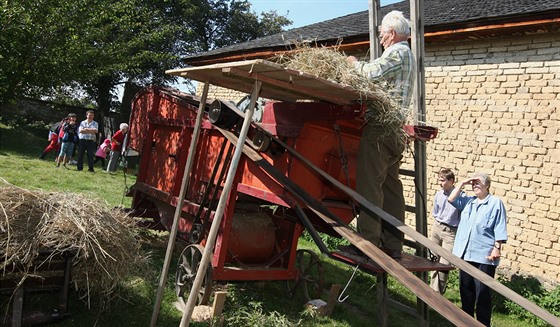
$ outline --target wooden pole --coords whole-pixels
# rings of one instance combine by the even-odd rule
[[[415,125],[423,125],[426,120],[425,87],[424,52],[424,13],[423,0],[410,0],[410,12],[412,45],[412,49],[416,63],[415,86],[413,93],[413,102],[415,110]],[[415,181],[416,186],[415,191],[416,225],[416,230],[423,235],[427,236],[427,205],[426,201],[427,189],[427,180],[426,143],[415,139],[414,145],[416,157],[414,161]],[[429,307],[419,298],[417,298],[417,312],[419,321],[418,326],[423,327],[429,325]],[[417,255],[423,257],[427,257],[427,252],[426,247],[417,244]],[[428,283],[428,277],[426,271],[418,275],[424,282]]]
[[[209,83],[207,81],[204,85],[203,92],[198,111],[190,146],[186,165],[184,171],[179,197],[176,208],[172,226],[170,233],[164,262],[160,279],[152,316],[150,326],[155,327],[157,323],[158,318],[169,269],[173,251],[183,204],[189,182],[189,175],[193,165],[198,143],[203,115],[206,104],[209,87]]]
[[[378,40],[379,30],[378,32],[378,27],[380,24],[380,4],[379,0],[369,0],[368,8],[369,16],[369,28],[370,50],[370,62],[381,56],[382,52],[381,46]]]
[[[254,111],[261,87],[262,83],[257,80],[255,82],[251,96],[251,101],[247,110],[245,116],[236,147],[232,160],[216,210],[206,242],[201,260],[188,299],[185,310],[183,313],[180,326],[184,327],[189,325],[196,299],[205,276],[208,264],[211,258],[217,235],[223,216],[225,208],[234,180],[237,168],[243,152],[244,145],[249,128],[251,124]]]

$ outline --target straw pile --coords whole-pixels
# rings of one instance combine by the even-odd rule
[[[352,64],[348,62],[344,53],[338,51],[338,46],[333,48],[319,47],[312,47],[307,44],[296,44],[296,50],[278,56],[272,59],[288,68],[311,74],[321,78],[348,86],[359,95],[359,100],[368,106],[364,117],[367,123],[376,126],[379,131],[379,136],[396,135],[404,139],[405,135],[402,129],[403,122],[409,114],[408,110],[403,108],[399,104],[400,100],[389,93],[388,85],[380,84],[358,73]]]
[[[127,219],[125,214],[117,210],[110,210],[102,203],[79,194],[48,192],[37,190],[28,190],[6,184],[0,186],[0,260],[0,275],[5,276],[12,273],[22,277],[22,282],[34,273],[33,267],[42,263],[37,261],[40,252],[49,252],[49,258],[72,250],[72,282],[81,298],[91,306],[92,301],[102,308],[107,308],[110,301],[117,297],[119,283],[132,273],[147,266],[148,255],[142,252],[140,238],[131,219]]]

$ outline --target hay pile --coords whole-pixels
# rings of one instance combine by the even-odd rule
[[[322,78],[348,86],[360,95],[358,100],[367,105],[367,109],[364,117],[367,123],[375,126],[379,131],[379,136],[396,135],[403,140],[406,136],[402,129],[402,125],[410,113],[399,105],[401,100],[390,94],[388,86],[372,80],[358,73],[352,64],[347,61],[347,56],[338,50],[338,46],[333,48],[319,47],[312,47],[308,45],[296,44],[296,50],[274,57],[274,61],[288,68],[315,75]]]
[[[141,250],[141,243],[132,219],[127,219],[126,215],[120,211],[107,209],[105,204],[79,194],[52,192],[45,192],[38,190],[28,190],[7,184],[0,185],[0,262],[0,275],[15,274],[22,277],[22,281],[34,273],[33,266],[37,266],[39,253],[45,251],[51,253],[50,257],[72,250],[72,282],[81,298],[91,305],[93,299],[101,308],[106,308],[112,299],[118,296],[119,283],[125,280],[131,274],[147,267],[148,255]]]

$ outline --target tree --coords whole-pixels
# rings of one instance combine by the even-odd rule
[[[166,85],[175,81],[175,76],[165,75],[165,69],[181,67],[181,57],[187,55],[245,41],[254,38],[279,32],[292,22],[274,12],[264,13],[259,16],[250,10],[250,4],[244,0],[19,0],[7,0],[2,3],[0,21],[0,101],[4,102],[18,96],[47,97],[62,93],[82,96],[86,94],[104,114],[117,107],[115,103],[116,88],[120,83],[133,82],[141,85],[156,84]]]
[[[182,36],[181,49],[183,54],[193,54],[218,48],[281,32],[283,27],[293,23],[285,17],[278,15],[275,10],[258,15],[250,10],[250,4],[245,0],[241,1],[231,0],[227,1],[221,0],[192,0],[179,14],[184,20],[184,32]]]

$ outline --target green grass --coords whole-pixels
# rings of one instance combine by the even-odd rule
[[[113,207],[118,206],[130,206],[131,199],[123,197],[124,191],[135,182],[135,176],[131,174],[124,174],[121,168],[116,174],[109,174],[104,172],[99,161],[95,167],[96,173],[89,173],[86,168],[82,171],[77,171],[75,165],[61,166],[57,168],[54,161],[55,156],[52,152],[47,155],[46,160],[39,160],[38,158],[42,151],[48,144],[45,137],[41,137],[28,131],[1,126],[0,133],[0,177],[14,185],[30,189],[41,189],[47,191],[83,193],[92,197],[99,198],[103,200]]]
[[[332,316],[327,318],[317,317],[303,307],[305,300],[301,291],[290,297],[287,292],[286,281],[254,282],[233,282],[214,286],[227,289],[228,293],[224,309],[227,326],[297,326],[367,327],[375,325],[377,312],[375,301],[375,278],[359,270],[345,292],[349,296],[346,301],[335,306]],[[92,197],[102,199],[109,206],[130,206],[130,198],[123,196],[124,190],[136,181],[133,175],[124,175],[121,171],[114,175],[103,173],[99,167],[96,173],[79,172],[75,169],[55,168],[53,155],[44,161],[37,158],[46,144],[46,130],[27,132],[0,125],[0,177],[10,183],[25,188],[51,191],[84,193]],[[120,299],[112,304],[110,310],[102,312],[87,307],[72,291],[70,295],[70,317],[62,321],[58,326],[147,326],[150,322],[167,241],[166,233],[147,232],[150,241],[145,248],[153,253],[152,267],[155,274],[148,276],[131,276],[121,283]],[[177,252],[182,249],[178,242],[172,263],[157,326],[178,326],[182,314],[173,306],[176,300],[173,287]],[[325,288],[321,299],[326,300],[330,286],[334,284],[345,285],[352,274],[353,268],[321,255],[325,273]],[[415,296],[393,279],[389,277],[389,295],[410,307],[415,305]],[[389,306],[389,326],[414,326],[418,324],[416,318]],[[534,326],[494,311],[493,326],[518,326],[523,327]],[[460,307],[456,272],[452,272],[446,297]],[[432,310],[430,314],[430,326],[445,327],[453,325]],[[319,253],[314,244],[300,238],[300,248],[309,248]],[[208,324],[191,322],[191,326],[208,326]],[[47,302],[41,296],[39,302]]]

